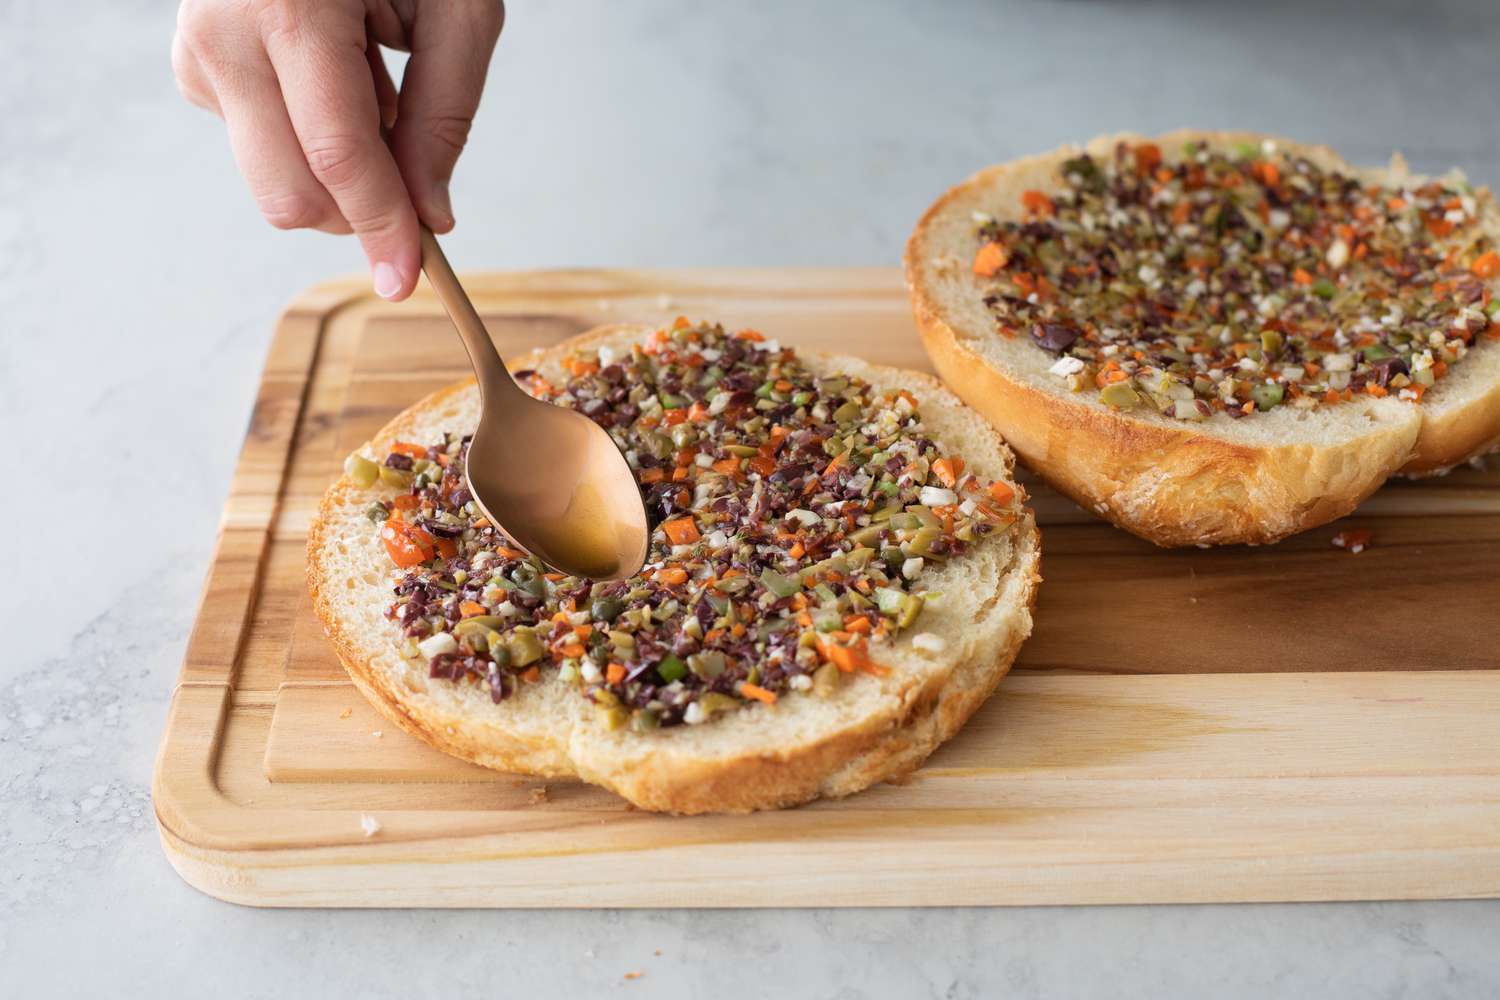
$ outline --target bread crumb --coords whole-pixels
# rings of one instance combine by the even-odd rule
[[[383,731],[379,730],[370,732],[373,738],[381,738],[383,735]]]
[[[665,293],[657,295],[656,304],[657,308],[664,310],[672,308],[673,304],[673,300],[671,296]]]
[[[529,796],[529,800],[530,804],[535,805],[543,804],[549,801],[549,794],[546,786],[537,786],[530,789]]]
[[[339,713],[339,719],[346,719],[352,716],[352,708],[346,707]]]
[[[367,838],[371,838],[382,829],[382,824],[374,817],[368,814],[361,814],[360,819],[360,825],[364,835]]]
[[[629,972],[626,972],[623,977],[625,981],[633,981],[641,978],[645,975],[643,971],[633,971]]]

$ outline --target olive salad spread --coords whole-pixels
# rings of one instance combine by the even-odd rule
[[[592,702],[610,728],[646,729],[704,722],[753,700],[771,705],[791,691],[826,696],[856,673],[885,674],[871,649],[918,622],[928,600],[923,574],[1019,518],[1021,497],[1007,483],[980,481],[926,434],[915,397],[903,390],[881,392],[855,376],[813,374],[794,353],[750,330],[734,333],[681,319],[625,350],[603,347],[570,356],[566,385],[554,386],[536,371],[517,375],[532,394],[584,413],[608,430],[634,470],[655,524],[646,566],[629,581],[598,583],[550,572],[484,519],[463,482],[468,436],[426,444],[396,442],[381,464],[352,455],[345,471],[360,488],[383,484],[404,490],[390,502],[373,502],[367,512],[400,574],[386,615],[400,631],[404,657],[426,657],[431,678],[484,685],[497,703],[550,670]],[[920,632],[911,642],[924,653],[942,652],[943,638]]]
[[[1191,142],[1172,163],[1155,144],[1119,144],[1111,157],[1078,156],[1063,163],[1061,192],[1024,191],[1020,221],[1001,221],[976,212],[978,248],[971,269],[985,281],[985,299],[1003,336],[1025,335],[1058,358],[1050,370],[1073,392],[1096,392],[1103,403],[1118,409],[1150,408],[1182,420],[1201,421],[1220,411],[1239,417],[1284,406],[1304,408],[1354,399],[1358,393],[1417,401],[1462,358],[1479,335],[1500,335],[1500,305],[1487,285],[1500,274],[1500,257],[1479,224],[1475,192],[1464,182],[1378,187],[1278,151],[1273,143],[1221,153]]]

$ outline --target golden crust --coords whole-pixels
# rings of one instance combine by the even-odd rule
[[[594,734],[557,725],[535,739],[492,722],[482,725],[468,713],[454,713],[393,683],[374,663],[381,650],[342,620],[331,598],[341,571],[337,547],[329,544],[332,512],[355,500],[356,488],[343,477],[326,492],[309,533],[307,576],[315,611],[354,684],[377,709],[401,729],[444,752],[487,767],[549,777],[576,776],[611,789],[641,808],[676,813],[745,812],[852,794],[878,782],[906,775],[963,725],[1004,676],[1030,629],[1039,574],[1039,539],[1029,510],[1016,530],[1015,549],[995,588],[974,615],[975,631],[981,634],[951,666],[880,700],[879,708],[772,751],[685,753],[661,743],[621,755],[614,740],[649,741],[659,734]],[[398,416],[372,439],[377,452],[473,384],[466,382],[439,391]],[[574,338],[515,362],[515,367],[538,367],[549,358],[642,331],[631,327],[606,327]],[[901,372],[901,378],[940,398],[947,395],[937,381],[923,374]],[[1010,454],[995,435],[994,442],[1008,467]]]
[[[986,168],[944,194],[923,214],[906,246],[904,261],[915,321],[935,368],[954,392],[993,422],[1019,456],[1051,486],[1120,527],[1162,546],[1273,542],[1348,514],[1393,474],[1421,475],[1441,471],[1500,446],[1500,376],[1483,391],[1452,400],[1438,386],[1411,419],[1372,419],[1368,432],[1319,443],[1297,441],[1269,444],[1248,435],[1207,431],[1193,425],[1147,419],[1108,409],[1081,398],[1040,388],[1025,376],[991,364],[977,348],[992,332],[964,330],[954,323],[924,265],[934,254],[932,228],[959,203],[981,190],[1019,187],[1081,151],[1067,148]],[[1399,157],[1388,171],[1352,169],[1328,147],[1296,143],[1255,133],[1179,130],[1152,139],[1168,149],[1190,141],[1224,143],[1273,141],[1321,163],[1374,178],[1405,174]],[[1141,136],[1121,135],[1096,138],[1084,148],[1095,155],[1107,154],[1118,141],[1141,141]],[[1493,214],[1493,197],[1481,190],[1482,204]],[[1500,347],[1485,344],[1487,367]]]

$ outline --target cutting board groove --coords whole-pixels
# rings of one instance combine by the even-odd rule
[[[324,640],[304,592],[305,530],[344,456],[418,396],[465,376],[463,351],[426,288],[406,304],[385,304],[349,280],[311,289],[285,312],[274,338],[158,758],[154,790],[161,837],[174,866],[195,886],[226,899],[261,905],[614,906],[916,905],[1470,897],[1500,894],[1500,627],[1500,471],[1469,467],[1442,479],[1388,485],[1347,520],[1263,549],[1161,551],[1113,529],[1031,481],[1043,539],[1043,577],[1035,631],[997,695],[908,782],[773,815],[676,819],[637,812],[599,788],[496,773],[442,755],[394,729],[359,698]],[[792,345],[857,353],[879,362],[926,369],[894,269],[520,273],[472,276],[467,282],[503,353],[513,355],[610,321],[663,322],[680,313],[760,328]],[[1374,547],[1355,556],[1330,546],[1334,532],[1349,525],[1373,529]]]

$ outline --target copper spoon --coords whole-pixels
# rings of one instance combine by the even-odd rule
[[[482,513],[516,543],[558,571],[575,576],[603,580],[622,579],[638,573],[647,556],[650,528],[641,494],[628,463],[606,431],[583,414],[533,398],[514,381],[430,229],[421,230],[422,268],[464,343],[475,372],[481,396],[481,417],[467,452],[466,483]]]

